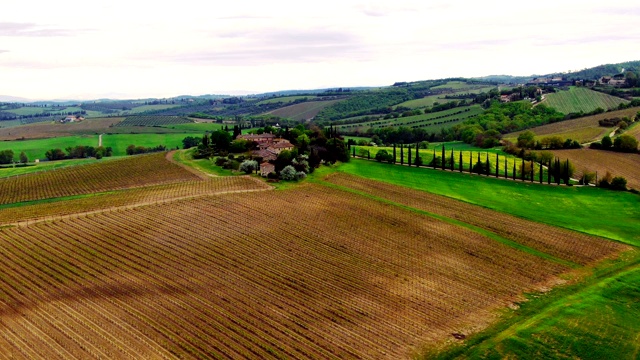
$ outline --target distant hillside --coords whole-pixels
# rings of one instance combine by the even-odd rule
[[[640,61],[630,61],[621,63],[600,65],[595,67],[568,73],[556,73],[545,75],[549,77],[554,76],[561,76],[566,78],[569,80],[576,80],[580,79],[595,80],[600,78],[603,76],[610,76],[621,73],[623,70],[626,71],[640,72]]]
[[[334,104],[341,100],[331,100],[327,101],[313,101],[305,102],[280,108],[273,111],[268,112],[268,114],[274,115],[285,118],[288,118],[299,121],[304,121],[312,119],[323,109]]]
[[[566,91],[561,91],[546,95],[546,99],[543,103],[548,106],[552,107],[565,114],[576,113],[588,113],[600,108],[604,110],[613,109],[617,108],[622,103],[628,103],[629,101],[582,87],[576,87]]]

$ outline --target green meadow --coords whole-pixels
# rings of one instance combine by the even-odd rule
[[[8,149],[13,150],[16,158],[23,150],[31,162],[36,159],[46,159],[45,154],[47,150],[58,148],[63,150],[68,147],[80,146],[80,145],[98,147],[98,135],[85,135],[81,136],[71,136],[43,139],[7,141],[0,142],[0,150],[4,150]],[[126,155],[126,148],[132,144],[137,146],[152,147],[160,145],[164,145],[169,149],[174,149],[177,147],[182,147],[182,140],[187,136],[199,136],[199,133],[169,133],[167,134],[107,134],[103,135],[103,146],[108,147],[112,147],[114,156],[119,156]]]

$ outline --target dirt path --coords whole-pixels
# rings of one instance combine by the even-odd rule
[[[174,160],[174,156],[177,151],[178,150],[173,150],[166,153],[166,159],[170,162],[179,166],[192,173],[200,178],[204,180],[210,177],[217,177],[216,175],[210,174],[186,165],[180,162]]]

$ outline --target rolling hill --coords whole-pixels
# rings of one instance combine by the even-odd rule
[[[542,103],[555,109],[565,114],[576,113],[588,113],[600,108],[605,110],[617,108],[620,103],[626,104],[630,101],[598,92],[586,88],[578,87],[573,87],[567,91],[562,91],[546,95],[546,99]]]

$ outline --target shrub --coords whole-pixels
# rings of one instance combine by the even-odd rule
[[[296,175],[297,175],[296,171],[294,167],[290,165],[286,165],[280,173],[280,178],[283,180],[287,181],[291,181],[296,180]]]
[[[376,153],[375,158],[378,162],[392,162],[393,160],[393,155],[388,153],[386,150],[382,149],[383,150],[380,150]]]
[[[248,174],[249,174],[257,170],[259,165],[258,165],[257,161],[251,160],[245,160],[240,164],[239,169],[239,170]]]
[[[220,166],[221,166],[228,160],[224,157],[217,157],[215,161],[215,165]]]
[[[604,177],[599,180],[598,182],[598,186],[604,188],[609,188],[610,185],[612,181],[612,177],[611,173],[607,171]]]
[[[615,190],[622,191],[626,191],[627,189],[626,184],[627,186],[627,181],[624,177],[618,176],[613,178],[610,184],[610,189]]]

